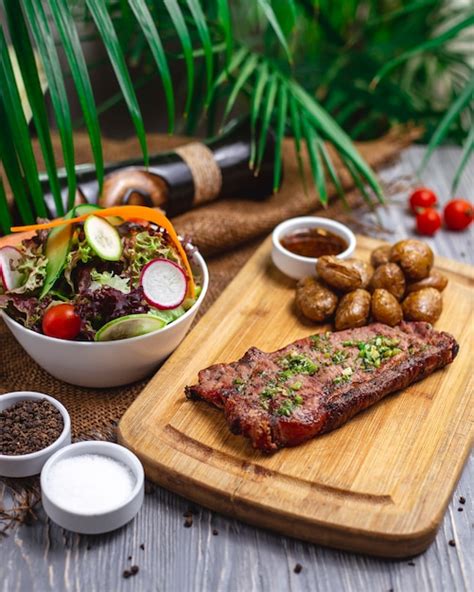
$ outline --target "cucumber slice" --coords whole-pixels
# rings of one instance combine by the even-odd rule
[[[91,215],[85,220],[84,229],[87,241],[96,254],[103,260],[112,261],[118,261],[122,253],[122,245],[120,237],[116,229],[106,220],[97,216]]]
[[[42,289],[39,298],[43,298],[52,288],[64,268],[70,248],[73,229],[73,225],[66,225],[57,227],[52,229],[49,234],[46,243],[45,254],[47,258],[46,274]]]
[[[112,320],[101,328],[95,335],[95,341],[106,341],[126,339],[146,334],[162,328],[166,324],[162,319],[146,314],[134,314]]]
[[[40,296],[42,298],[49,293],[58,278],[63,270],[70,250],[73,227],[72,225],[67,225],[54,228],[49,233],[46,244],[45,254],[48,260],[45,279]],[[65,219],[70,219],[76,216],[82,215],[93,212],[101,208],[93,204],[80,204],[73,208],[65,215]]]
[[[66,216],[66,218],[72,218],[80,216],[86,214],[92,214],[96,211],[102,209],[100,206],[93,204],[86,203],[84,204],[80,204],[74,207]]]

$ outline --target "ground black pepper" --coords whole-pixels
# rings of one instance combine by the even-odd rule
[[[132,575],[136,575],[138,573],[139,569],[140,568],[136,565],[132,565],[134,566],[131,566],[130,570]]]
[[[0,412],[0,454],[14,456],[32,453],[44,449],[56,441],[63,431],[64,423],[60,411],[46,399],[39,400],[23,400]]]
[[[213,529],[212,534],[215,536],[217,536],[219,533],[217,529]]]
[[[448,541],[448,543],[451,547],[455,547],[456,545],[455,541],[452,539]]]
[[[191,515],[190,517],[186,517],[184,523],[184,527],[188,528],[192,526],[193,522],[193,519]]]
[[[457,511],[458,509],[458,512],[463,512],[463,508],[462,507],[458,507]]]
[[[297,574],[301,573],[301,572],[303,568],[301,564],[299,563],[297,563],[294,568],[293,572]]]
[[[462,496],[460,497],[459,498],[459,503],[463,505],[466,503],[466,499]]]
[[[141,545],[140,543],[140,549],[143,550],[145,549],[145,546],[143,542]]]
[[[415,562],[411,561],[410,562],[409,560],[408,565],[413,566],[415,566]]]

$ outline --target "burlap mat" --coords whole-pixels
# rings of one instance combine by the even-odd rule
[[[180,232],[191,236],[203,254],[207,256],[211,278],[210,290],[200,314],[205,312],[251,255],[262,239],[279,222],[289,217],[311,213],[317,209],[317,196],[310,182],[308,193],[304,191],[294,157],[292,142],[287,141],[284,147],[285,177],[281,191],[264,202],[227,199],[194,210],[176,218],[175,223]],[[127,387],[97,390],[77,387],[63,383],[53,378],[33,362],[11,336],[5,326],[0,321],[0,393],[18,390],[35,390],[49,394],[58,399],[66,406],[71,416],[74,440],[93,439],[115,439],[115,427],[121,416],[144,387],[146,380]],[[393,129],[390,134],[379,140],[359,144],[359,149],[368,162],[375,168],[379,168],[397,156],[401,149],[418,137],[418,129]],[[134,140],[104,140],[105,157],[107,161],[131,158],[139,153],[138,143]],[[148,139],[150,153],[171,149],[183,143],[183,138],[150,135]],[[87,137],[83,134],[78,134],[75,141],[77,162],[90,162],[90,151]],[[319,213],[329,217],[348,218],[341,205],[338,203]],[[349,195],[350,204],[357,205],[361,200],[355,192]],[[352,183],[346,174],[342,173],[343,184],[349,189]],[[58,140],[54,139],[56,151],[60,155]]]

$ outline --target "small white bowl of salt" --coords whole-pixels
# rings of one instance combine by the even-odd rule
[[[42,500],[44,509],[50,519],[65,529],[84,534],[97,534],[112,531],[124,525],[134,518],[143,503],[144,495],[144,471],[139,459],[127,449],[119,445],[108,442],[89,441],[72,444],[58,451],[46,462],[41,473]]]

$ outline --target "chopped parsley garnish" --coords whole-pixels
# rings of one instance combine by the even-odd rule
[[[333,379],[333,383],[337,385],[347,383],[351,381],[352,379],[353,371],[351,367],[346,367],[342,372],[342,373]]]
[[[335,351],[331,358],[333,363],[338,364],[340,364],[346,360],[348,356],[347,352],[346,352],[342,350],[338,350],[336,351]]]
[[[280,363],[284,371],[279,374],[288,378],[294,375],[303,374],[314,375],[319,370],[319,366],[312,360],[308,357],[294,351],[281,359]]]
[[[359,350],[358,357],[361,359],[363,367],[367,372],[379,367],[383,361],[392,357],[402,352],[402,350],[398,347],[399,343],[399,339],[393,339],[383,336],[377,336],[367,342],[357,341],[357,346]]]

